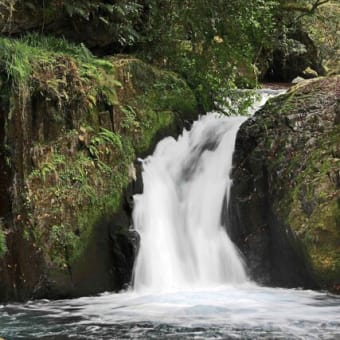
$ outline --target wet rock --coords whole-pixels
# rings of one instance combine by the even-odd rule
[[[312,288],[319,287],[336,290],[340,281],[340,231],[339,224],[340,208],[338,198],[340,194],[337,176],[340,162],[335,153],[340,142],[339,125],[333,125],[337,115],[337,104],[339,100],[340,76],[322,78],[305,82],[294,87],[286,94],[269,101],[256,115],[241,126],[237,137],[234,157],[233,182],[231,193],[229,212],[229,227],[232,238],[244,255],[250,276],[258,282],[275,286]]]
[[[268,67],[264,79],[271,81],[291,82],[296,77],[310,78],[318,75],[324,75],[325,71],[322,66],[318,50],[314,43],[306,32],[300,29],[296,29],[287,33],[286,37],[281,39],[280,43],[274,51],[271,58],[271,62]]]

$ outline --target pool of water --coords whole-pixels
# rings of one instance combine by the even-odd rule
[[[0,336],[8,340],[27,339],[340,339],[340,297],[324,293],[312,291],[260,287],[248,284],[238,287],[227,286],[207,289],[138,294],[131,292],[116,294],[107,293],[93,297],[53,301],[44,300],[28,302],[24,304],[10,304],[0,307]]]

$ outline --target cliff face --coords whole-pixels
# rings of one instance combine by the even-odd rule
[[[130,282],[136,241],[134,235],[129,232],[132,194],[142,188],[134,164],[136,158],[150,151],[158,139],[168,134],[177,135],[186,120],[191,120],[197,115],[195,98],[185,83],[171,72],[162,72],[135,59],[122,58],[98,59],[74,46],[64,46],[55,39],[37,42],[2,39],[2,44],[9,53],[1,58],[0,105],[0,215],[0,300],[69,297],[92,294],[106,290],[119,290]]]
[[[340,274],[340,181],[340,156],[339,152],[340,140],[340,91],[340,76],[330,77],[305,82],[279,97],[273,99],[252,118],[242,125],[237,138],[234,159],[235,166],[233,172],[234,184],[231,195],[230,213],[233,227],[231,231],[234,240],[245,255],[251,277],[264,284],[294,287],[320,287],[339,292]]]

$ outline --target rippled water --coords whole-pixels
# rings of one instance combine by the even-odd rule
[[[105,294],[95,297],[87,297],[69,300],[29,302],[25,304],[12,304],[0,307],[0,335],[6,339],[340,339],[340,297],[312,291],[264,288],[248,284],[241,287],[224,287],[202,290],[172,292],[144,295],[129,292],[118,294]]]

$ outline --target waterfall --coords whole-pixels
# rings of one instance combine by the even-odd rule
[[[143,173],[144,193],[134,197],[135,203],[133,215],[134,225],[141,238],[141,243],[134,270],[134,289],[139,290],[162,290],[208,286],[229,283],[244,282],[246,278],[244,268],[236,249],[221,225],[221,212],[224,198],[229,191],[231,183],[229,175],[231,169],[235,138],[238,128],[245,118],[241,117],[220,117],[215,114],[209,114],[193,124],[192,130],[184,132],[177,141],[170,137],[163,140],[158,144],[154,154],[143,161]]]
[[[209,114],[195,123],[190,131],[184,131],[178,141],[168,138],[160,142],[154,154],[143,161],[144,194],[135,196],[134,223],[141,236],[140,251],[135,265],[134,290],[129,289],[119,293],[105,293],[95,296],[58,300],[37,300],[24,303],[8,303],[0,306],[0,338],[13,339],[107,339],[324,339],[339,339],[340,321],[340,298],[329,293],[298,289],[271,288],[259,286],[247,280],[242,263],[237,251],[220,224],[222,201],[227,198],[231,183],[229,178],[236,131],[245,118],[233,117],[220,117],[215,114]],[[258,104],[264,103],[263,96]],[[257,104],[250,112],[256,111]]]
[[[143,160],[143,177],[144,189],[143,194],[135,195],[133,216],[134,226],[141,239],[140,247],[134,269],[133,286],[136,291],[157,291],[198,288],[246,282],[247,278],[242,260],[236,248],[221,225],[221,215],[224,198],[228,201],[231,184],[230,174],[232,166],[232,159],[237,131],[246,117],[228,117],[210,113],[194,123],[190,131],[184,131],[177,141],[170,137],[163,139],[157,146],[153,155]],[[249,112],[253,113],[272,94],[265,92]]]

